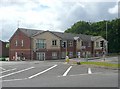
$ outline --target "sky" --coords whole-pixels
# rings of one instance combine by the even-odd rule
[[[75,23],[78,21],[86,21],[93,22],[105,20],[110,20],[114,19],[118,17],[118,1],[120,0],[0,0],[0,40],[7,41],[8,41],[17,29],[18,27],[21,28],[35,29],[42,30],[46,30],[63,32],[69,28]]]

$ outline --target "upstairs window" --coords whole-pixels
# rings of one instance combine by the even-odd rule
[[[52,40],[52,46],[57,46],[57,40]]]
[[[82,46],[84,46],[84,42],[82,40],[81,45]]]
[[[23,48],[24,43],[23,39],[22,41],[21,39],[21,45]]]
[[[73,41],[69,41],[69,47],[72,47],[73,45]]]
[[[96,47],[99,47],[99,42],[96,42]]]
[[[15,46],[18,46],[18,41],[16,39],[15,44]]]
[[[36,48],[38,49],[42,48],[46,48],[46,44],[44,39],[37,39],[36,42]]]

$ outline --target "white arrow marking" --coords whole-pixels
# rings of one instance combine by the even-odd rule
[[[71,65],[63,75],[64,76],[66,76],[72,67]]]

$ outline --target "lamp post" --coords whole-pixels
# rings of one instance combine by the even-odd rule
[[[65,44],[66,48],[66,56],[68,56],[67,53],[68,55],[67,48],[67,44],[68,46],[67,41],[66,39],[66,46]]]
[[[108,52],[108,46],[107,35],[107,20],[106,23],[106,56]]]
[[[79,37],[74,37],[74,39],[76,42],[76,59],[77,57],[77,39],[78,41]]]

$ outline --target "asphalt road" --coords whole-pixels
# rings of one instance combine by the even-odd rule
[[[12,62],[2,63],[2,67],[1,65],[0,67],[2,71],[0,73],[0,79],[2,79],[2,81],[0,81],[2,85],[2,87],[118,87],[118,70],[106,69],[102,68],[98,68],[86,66],[80,65],[66,64],[63,62],[56,62],[44,61],[46,62],[40,61],[34,61],[32,62]]]

